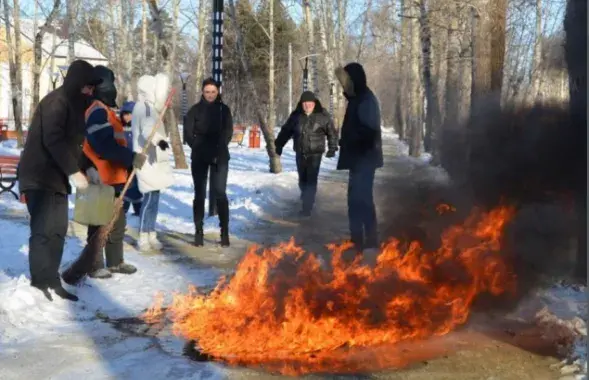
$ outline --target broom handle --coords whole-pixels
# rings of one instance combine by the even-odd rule
[[[149,137],[143,147],[141,153],[146,154],[151,142],[154,137],[156,133],[157,129],[163,121],[164,116],[172,101],[173,97],[175,93],[175,89],[173,87],[170,91],[164,106],[160,112],[158,119],[153,127]],[[122,203],[124,196],[131,185],[132,181],[136,174],[137,168],[133,167],[132,171],[128,178],[126,183],[119,196],[116,200],[117,203]]]

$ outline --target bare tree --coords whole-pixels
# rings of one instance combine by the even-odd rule
[[[418,7],[413,3],[408,9],[408,16],[410,39],[410,57],[409,66],[410,70],[408,91],[409,93],[409,113],[410,129],[409,154],[417,158],[420,154],[422,139],[422,128],[421,113],[423,105],[423,101],[421,94],[420,84],[421,80],[419,63],[420,53],[420,45],[418,15]]]
[[[236,44],[241,64],[252,101],[253,106],[264,138],[269,159],[270,173],[280,173],[282,170],[280,158],[276,153],[274,141],[274,132],[268,125],[262,109],[262,105],[255,87],[255,84],[247,60],[242,32],[237,21],[237,20],[234,0],[229,0],[229,16],[235,28],[236,40]]]
[[[22,89],[21,40],[20,17],[20,4],[19,0],[13,0],[13,12],[11,17],[8,0],[3,0],[3,5],[5,25],[6,39],[8,49],[9,73],[11,88],[11,97],[15,127],[17,134],[17,143],[18,147],[23,147],[24,143],[22,124]],[[12,22],[14,25],[14,42],[12,32]]]
[[[536,0],[536,4],[535,8],[536,12],[535,29],[535,39],[533,57],[533,66],[531,76],[531,84],[529,94],[529,100],[537,100],[540,91],[542,75],[541,71],[542,53],[542,0]]]
[[[40,101],[40,80],[43,64],[43,50],[42,46],[44,37],[50,27],[58,14],[61,6],[61,0],[53,0],[53,5],[43,25],[35,32],[33,50],[34,54],[32,92],[32,105],[31,110],[33,110]]]
[[[208,23],[206,22],[209,8],[206,0],[199,0],[198,13],[198,43],[197,60],[195,76],[195,80],[196,88],[199,88],[204,78],[205,64],[205,56],[204,52],[205,42],[206,41],[208,28],[207,27]]]
[[[315,45],[315,34],[313,16],[312,6],[310,0],[303,0],[303,8],[307,33],[308,42],[308,54],[312,55],[310,58],[311,64],[311,68],[308,75],[309,84],[313,90],[317,92],[319,88],[318,82],[317,71],[317,61]]]
[[[66,14],[67,22],[66,20],[67,29],[68,51],[68,64],[75,60],[75,43],[77,38],[76,31],[76,26],[77,0],[66,0]]]
[[[276,115],[275,92],[275,39],[274,16],[274,0],[269,0],[269,22],[268,26],[269,44],[269,53],[268,76],[268,127],[272,132],[276,125]]]
[[[178,28],[177,26],[179,14],[179,0],[173,0],[173,23],[171,37],[171,41],[166,41],[163,29],[163,25],[161,11],[157,4],[157,0],[148,0],[148,3],[155,31],[156,39],[161,51],[156,51],[156,56],[161,58],[164,62],[165,70],[172,80],[175,73],[174,69],[176,61],[176,54],[178,35]],[[188,167],[185,156],[174,110],[170,109],[166,118],[166,125],[170,138],[176,166],[179,169],[184,169]]]
[[[147,57],[148,42],[147,37],[147,13],[148,9],[147,0],[142,0],[142,7],[141,38],[141,46],[142,68],[142,72],[144,73],[148,72],[148,66],[149,68]]]

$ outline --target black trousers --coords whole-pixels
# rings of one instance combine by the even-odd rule
[[[362,250],[368,248],[378,248],[377,220],[373,194],[375,172],[375,168],[365,165],[357,165],[349,171],[348,192],[348,214],[351,239],[358,250]]]
[[[122,208],[116,223],[115,223],[106,243],[104,251],[104,256],[106,256],[106,267],[112,267],[117,266],[123,262],[124,253],[123,244],[126,226],[126,211]],[[93,270],[97,270],[105,267],[104,258],[102,253],[96,255],[96,260],[94,264]],[[98,226],[88,226],[87,239],[89,240],[92,235],[97,232],[100,227]]]
[[[64,245],[68,227],[68,200],[66,195],[44,190],[26,191],[27,207],[30,217],[29,261],[31,280],[31,285],[41,288],[62,286],[59,274],[59,268],[62,258]]]
[[[311,211],[314,205],[316,197],[318,182],[318,177],[322,158],[322,154],[305,155],[297,153],[296,158],[296,162],[299,180],[298,183],[301,194],[301,198],[303,205],[303,211]]]
[[[191,168],[194,184],[194,191],[193,210],[194,222],[197,229],[202,228],[205,210],[205,204],[207,183],[209,167],[211,171],[211,179],[212,193],[216,202],[219,218],[221,228],[227,228],[229,215],[228,204],[228,200],[226,192],[228,172],[228,162],[209,163],[201,160],[193,160]]]

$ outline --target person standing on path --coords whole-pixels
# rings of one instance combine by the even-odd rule
[[[191,149],[191,167],[195,194],[193,204],[193,211],[195,227],[195,238],[194,242],[196,246],[203,246],[204,242],[203,222],[204,218],[207,179],[209,168],[211,172],[211,184],[218,212],[221,232],[221,246],[226,247],[230,245],[228,228],[229,222],[229,205],[226,193],[229,160],[230,156],[228,146],[233,136],[233,121],[230,108],[222,102],[217,82],[212,78],[207,78],[202,85],[202,98],[197,104],[193,105],[186,115],[184,121],[184,140]]]
[[[114,187],[115,197],[119,196],[128,178],[128,168],[132,166],[137,169],[141,169],[146,160],[146,156],[140,153],[135,153],[127,147],[123,125],[115,112],[117,92],[114,73],[109,68],[99,65],[94,68],[95,76],[102,79],[101,84],[95,87],[94,100],[86,112],[86,138],[83,145],[83,151],[88,163],[86,173],[92,183],[101,183]],[[124,261],[123,241],[126,227],[126,215],[122,207],[113,228],[108,237],[104,251],[106,258],[106,268],[102,253],[97,255],[90,277],[103,279],[112,277],[112,273],[132,274],[137,271],[136,267]],[[88,241],[99,230],[100,226],[88,226]]]
[[[351,239],[358,253],[378,249],[379,244],[378,240],[377,219],[373,195],[374,181],[376,169],[383,167],[382,139],[380,109],[378,100],[368,86],[364,69],[359,63],[353,62],[343,68],[338,67],[335,73],[344,91],[344,95],[348,102],[341,130],[340,151],[337,170],[349,170],[348,189],[348,215]]]
[[[326,138],[328,147],[326,157],[331,158],[336,155],[338,143],[338,135],[330,115],[324,110],[320,102],[311,91],[305,91],[301,96],[300,100],[295,109],[291,114],[275,140],[276,154],[281,155],[284,146],[291,137],[293,141],[293,148],[296,154],[296,162],[299,181],[298,183],[301,194],[302,205],[301,216],[310,216],[314,205],[322,156],[325,152]]]
[[[160,73],[155,76],[146,75],[139,78],[137,85],[138,89],[138,101],[133,111],[132,123],[133,145],[134,152],[140,152],[149,141],[147,153],[148,158],[146,163],[137,173],[137,178],[139,190],[144,196],[140,217],[138,248],[140,251],[161,250],[163,245],[157,238],[157,234],[155,228],[159,205],[160,191],[172,185],[174,180],[169,152],[169,145],[166,139],[165,127],[162,123],[158,126],[154,136],[149,140],[151,132],[157,123],[159,114],[164,109],[170,88],[170,81],[167,75]]]
[[[70,180],[77,189],[82,190],[88,188],[88,182],[77,162],[82,154],[80,147],[84,139],[84,112],[90,103],[94,88],[101,81],[93,76],[93,66],[85,61],[76,59],[69,67],[62,86],[51,92],[42,99],[36,108],[28,132],[28,136],[23,150],[18,168],[19,192],[24,195],[30,217],[29,262],[32,286],[40,289],[49,300],[53,300],[49,289],[62,298],[76,302],[79,298],[64,289],[58,272],[62,257],[68,226],[68,196],[71,192]]]
[[[132,181],[131,185],[127,191],[124,198],[124,203],[123,207],[126,214],[127,213],[132,204],[133,210],[133,215],[139,216],[140,214],[143,196],[139,190],[137,182],[137,176],[135,176]],[[132,116],[132,114],[135,104],[133,101],[124,102],[120,110],[119,117],[122,123],[128,147],[133,150]],[[133,168],[129,168],[129,176]]]

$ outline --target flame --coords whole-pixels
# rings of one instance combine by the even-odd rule
[[[173,334],[196,341],[203,352],[230,364],[276,366],[278,362],[298,361],[306,365],[296,368],[283,365],[278,370],[283,373],[298,374],[320,370],[339,372],[359,368],[342,363],[346,350],[396,344],[406,341],[444,335],[467,321],[473,299],[482,292],[497,295],[515,290],[515,277],[500,251],[501,230],[514,214],[513,208],[501,207],[486,213],[475,210],[462,225],[451,226],[442,235],[442,244],[437,251],[427,252],[416,242],[412,242],[406,252],[401,252],[399,240],[392,239],[383,245],[374,268],[362,264],[359,256],[351,263],[343,258],[343,252],[352,247],[350,243],[328,246],[332,252],[332,270],[323,269],[319,258],[296,245],[294,239],[269,249],[249,248],[231,279],[222,279],[210,295],[202,295],[193,286],[187,294],[176,294],[164,314],[173,322]],[[163,316],[161,299],[146,315],[152,319]],[[381,368],[387,364],[371,356],[374,365]]]

